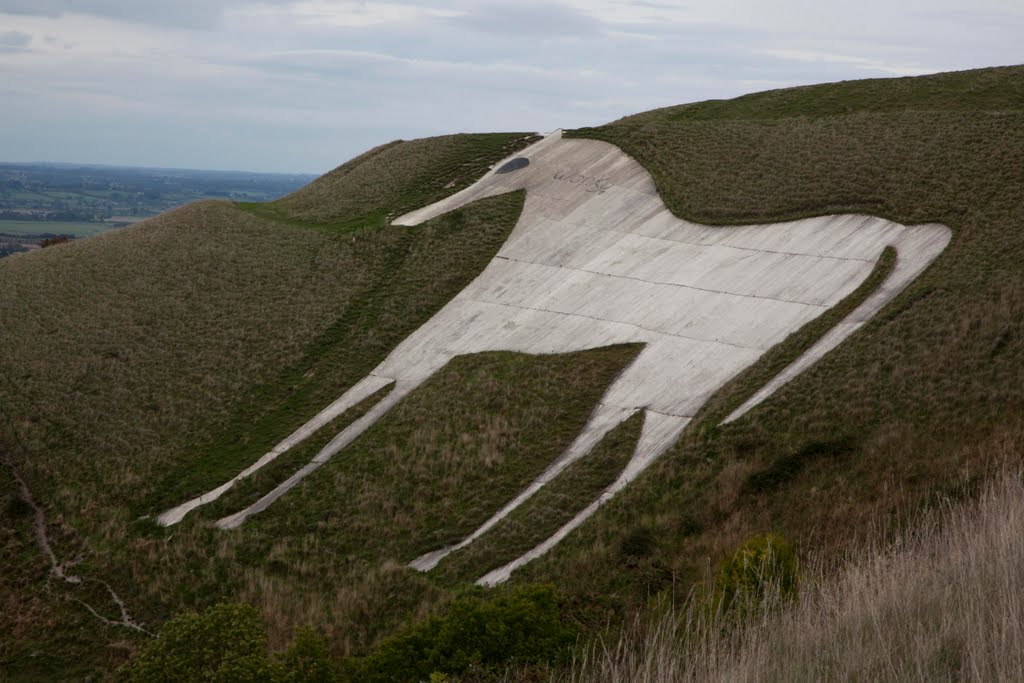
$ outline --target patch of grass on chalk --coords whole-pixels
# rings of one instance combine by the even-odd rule
[[[490,570],[512,561],[545,540],[601,494],[621,473],[633,454],[643,423],[643,411],[639,411],[607,434],[591,453],[571,465],[556,478],[473,543],[445,558],[431,573],[432,578],[443,583],[475,580]]]

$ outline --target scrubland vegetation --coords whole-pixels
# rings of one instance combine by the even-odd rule
[[[0,263],[0,404],[2,445],[46,509],[55,552],[117,588],[137,619],[155,629],[181,610],[247,602],[258,608],[268,667],[322,647],[336,677],[389,651],[414,662],[431,645],[421,626],[454,614],[503,614],[502,592],[480,593],[466,583],[561,523],[621,467],[641,426],[637,417],[609,434],[598,449],[482,539],[423,576],[403,563],[474,528],[570,442],[605,387],[637,350],[629,345],[549,358],[496,353],[456,359],[343,453],[253,522],[228,535],[210,527],[218,512],[238,508],[309,455],[312,444],[172,530],[157,529],[146,516],[219,483],[343,392],[475,275],[501,244],[519,214],[521,194],[492,198],[413,229],[387,225],[386,218],[462,187],[527,139],[510,135],[443,138],[378,147],[290,197],[266,206],[203,202],[118,233],[55,247]],[[1011,659],[979,661],[995,642],[1013,643],[1012,542],[976,566],[957,548],[968,528],[986,538],[1014,488],[977,496],[992,473],[1019,463],[1024,423],[1024,67],[913,78],[833,84],[657,110],[572,134],[612,141],[650,170],[670,209],[687,219],[725,225],[837,212],[867,212],[905,223],[938,221],[953,228],[954,240],[935,264],[868,325],[737,423],[719,427],[720,419],[829,324],[804,328],[714,396],[675,448],[552,552],[517,572],[508,591],[555,585],[548,604],[581,639],[575,669],[558,671],[562,637],[540,638],[508,677],[658,680],[657,673],[728,678],[759,670],[779,681],[805,671],[826,678],[1002,676]],[[99,605],[101,596],[51,581],[11,474],[0,468],[3,507],[0,608],[0,666],[22,680],[114,669],[151,639],[100,623],[78,601]],[[707,584],[715,606],[714,575],[752,538],[769,534],[793,546],[803,568],[795,606],[755,596],[724,631],[715,608],[683,606],[692,588]],[[471,680],[502,676],[501,664],[473,667],[439,657],[436,669],[398,675]],[[955,495],[983,502],[925,519],[950,520],[944,531],[914,532],[908,523]],[[876,642],[891,624],[901,651]],[[874,279],[891,267],[891,254],[878,264]],[[639,624],[619,640],[618,623]],[[861,544],[867,528],[878,545]]]
[[[765,590],[748,596],[741,609],[711,609],[699,590],[686,602],[636,623],[611,642],[594,644],[580,652],[570,675],[557,677],[567,681],[702,681],[890,680],[909,681],[1016,681],[1024,668],[1024,540],[1024,487],[1019,470],[996,475],[967,501],[944,501],[889,538],[878,530],[845,549],[840,567],[832,557],[814,556],[803,569],[798,601],[792,600],[778,572],[765,565],[748,565],[760,571]],[[1019,462],[1019,452],[1002,454]]]

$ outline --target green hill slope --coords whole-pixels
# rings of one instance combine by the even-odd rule
[[[459,189],[527,140],[522,134],[439,138],[377,147],[285,199],[269,205],[196,204],[127,230],[0,262],[0,445],[45,511],[54,553],[82,575],[110,583],[138,621],[155,628],[172,613],[225,601],[250,601],[260,609],[276,649],[289,640],[295,626],[310,624],[324,632],[333,655],[362,654],[402,624],[439,610],[496,560],[545,536],[621,466],[640,426],[631,420],[565,476],[570,484],[532,499],[484,544],[454,555],[437,576],[413,573],[403,562],[465,533],[538,472],[576,434],[599,395],[637,350],[629,345],[551,358],[495,353],[457,359],[344,453],[250,525],[228,535],[210,527],[219,512],[238,508],[311,456],[315,439],[172,531],[157,528],[145,517],[222,481],[343,392],[477,274],[505,239],[521,209],[521,194],[490,198],[416,228],[388,226],[386,218]],[[1024,403],[1024,68],[1013,67],[916,78],[830,84],[657,110],[572,134],[613,142],[649,169],[670,209],[687,219],[728,225],[836,212],[867,212],[905,223],[940,221],[954,229],[953,242],[936,263],[871,323],[753,412],[727,428],[716,423],[766,377],[780,356],[771,354],[718,393],[674,450],[550,554],[519,571],[512,583],[553,582],[565,597],[564,617],[592,634],[663,592],[683,590],[754,532],[775,531],[807,550],[837,548],[870,522],[878,524],[989,466],[990,445],[1019,440]],[[0,614],[0,666],[25,680],[112,668],[148,639],[135,631],[100,623],[82,602],[113,619],[118,609],[99,583],[70,586],[52,579],[10,469],[4,468]]]

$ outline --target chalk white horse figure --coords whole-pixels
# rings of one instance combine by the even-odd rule
[[[379,366],[313,419],[227,483],[160,515],[161,524],[175,524],[189,511],[212,500],[378,390],[393,382],[395,386],[370,411],[339,433],[313,460],[250,507],[217,521],[221,528],[234,528],[269,505],[356,438],[454,356],[501,349],[536,354],[572,352],[626,342],[642,342],[646,346],[608,388],[578,437],[540,476],[460,543],[423,555],[410,565],[428,571],[449,553],[474,541],[573,463],[590,452],[603,436],[638,410],[646,411],[641,434],[626,469],[601,495],[544,542],[511,563],[479,579],[486,586],[505,581],[513,570],[548,551],[669,448],[709,396],[775,344],[852,292],[868,276],[886,245],[898,251],[894,270],[877,290],[802,356],[726,419],[738,418],[847,337],[913,280],[947,246],[951,232],[943,225],[904,226],[875,217],[859,215],[829,216],[776,224],[721,228],[698,225],[674,217],[663,203],[645,169],[615,147],[599,141],[563,138],[558,130],[491,171],[473,185],[437,203],[398,218],[395,223],[413,226],[478,199],[525,188],[525,206],[512,234],[482,273],[432,318],[395,348]]]

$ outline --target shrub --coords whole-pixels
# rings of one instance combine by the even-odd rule
[[[857,446],[855,439],[847,435],[838,438],[821,440],[813,440],[807,443],[797,451],[777,458],[765,468],[751,474],[743,486],[743,493],[748,494],[770,493],[796,478],[807,463],[813,460],[826,457],[836,458],[844,457],[856,452]]]
[[[73,239],[71,236],[61,235],[50,238],[43,239],[41,243],[41,247],[44,248],[52,246],[69,242]]]
[[[641,558],[650,556],[653,552],[656,546],[656,539],[653,533],[649,528],[641,526],[633,528],[622,540],[620,546],[620,552],[624,557],[631,558]]]
[[[10,494],[4,507],[4,516],[10,519],[14,519],[31,515],[34,512],[32,506],[20,496]]]
[[[562,622],[557,596],[552,586],[528,585],[505,590],[493,596],[469,595],[455,600],[444,615],[430,617],[383,641],[376,651],[364,658],[347,660],[346,673],[349,680],[393,682],[401,681],[444,680],[443,675],[483,669],[503,669],[512,662],[519,664],[553,660],[575,641],[575,630]]]
[[[329,683],[336,680],[335,666],[329,656],[325,639],[309,626],[297,629],[294,640],[288,649],[278,658],[282,670],[282,683]]]
[[[746,542],[728,559],[721,564],[714,585],[715,607],[723,612],[738,606],[758,604],[765,598],[789,598],[796,594],[798,580],[798,568],[794,550],[788,542],[773,534],[756,535]]]
[[[258,611],[249,604],[218,604],[201,614],[191,611],[175,616],[165,624],[158,637],[144,647],[137,657],[119,671],[128,681],[153,682],[202,681],[233,683],[280,680],[279,670],[269,661],[265,630]]]

